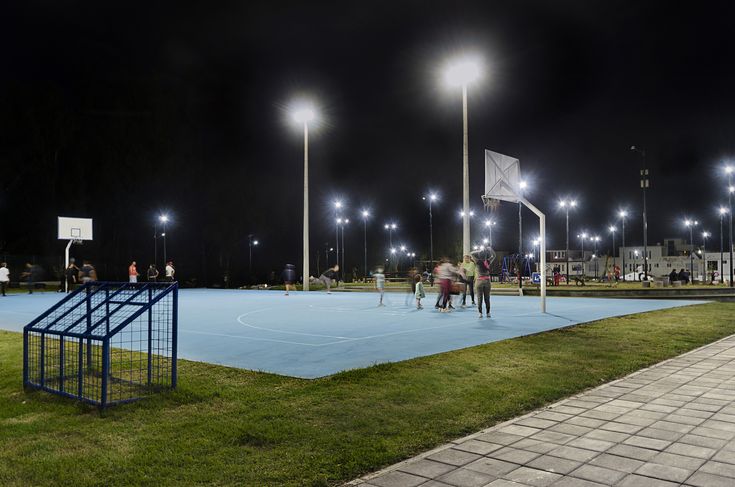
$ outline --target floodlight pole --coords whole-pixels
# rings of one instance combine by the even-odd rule
[[[305,291],[309,291],[309,202],[308,193],[309,189],[308,178],[308,123],[304,120],[304,182],[303,187],[304,191],[303,218],[303,266],[302,289]]]
[[[157,258],[157,223],[154,222],[154,236],[153,234],[154,240],[154,259],[153,261],[154,265],[158,265]]]
[[[622,256],[623,278],[624,283],[626,279],[625,256],[625,215],[623,215],[622,217],[621,215],[622,223],[622,229],[621,233],[622,241],[622,245],[623,251]]]
[[[733,265],[733,222],[732,193],[732,178],[731,173],[728,173],[728,200],[729,222],[729,251],[730,281],[730,287],[733,287],[735,284],[733,281],[734,273],[735,269]]]
[[[463,110],[463,212],[463,255],[468,255],[471,249],[470,228],[469,188],[468,144],[468,118],[467,95],[467,84],[462,84]]]
[[[519,228],[518,261],[518,286],[520,295],[524,294],[523,293],[522,288],[522,271],[523,273],[522,264],[522,227],[522,204],[519,200],[518,206]]]
[[[364,279],[366,279],[367,275],[367,215],[363,216],[364,222]]]
[[[432,273],[434,268],[433,263],[433,230],[432,207],[432,198],[430,194],[429,199],[429,216],[430,238],[430,267],[429,272]]]
[[[566,284],[569,285],[569,261],[570,263],[569,254],[569,209],[568,205],[565,205],[566,215],[566,246],[565,250],[566,262]]]
[[[707,282],[707,267],[706,248],[706,244],[707,232],[703,232],[702,237],[703,246],[702,244],[703,267],[703,279],[702,283]]]
[[[724,282],[724,267],[723,236],[723,214],[724,213],[720,212],[720,270],[720,283],[723,284]]]
[[[163,221],[163,243],[164,263],[164,268],[167,263],[167,248],[166,241],[167,243],[166,226],[166,221]]]
[[[645,150],[637,148],[636,146],[632,146],[631,150],[640,154],[642,158],[643,167],[640,171],[640,186],[642,190],[643,200],[643,211],[642,215],[643,219],[643,242],[644,276],[645,280],[648,280],[648,263],[647,240],[647,216],[646,193],[647,188],[649,188],[649,172],[646,166],[646,155]]]

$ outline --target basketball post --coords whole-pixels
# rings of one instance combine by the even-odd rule
[[[83,240],[93,240],[93,220],[86,218],[62,217],[58,217],[58,240],[67,240],[68,242],[65,248],[64,267],[62,273],[64,281],[64,289],[68,293],[68,281],[66,278],[66,270],[69,266],[70,260],[70,246],[75,243],[81,244]]]

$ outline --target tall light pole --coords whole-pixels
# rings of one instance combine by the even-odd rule
[[[645,150],[638,148],[635,146],[631,146],[631,151],[639,153],[641,155],[643,168],[640,171],[640,186],[642,190],[643,200],[643,211],[642,215],[643,219],[643,243],[644,273],[644,278],[648,281],[648,263],[647,240],[647,216],[646,195],[646,191],[649,187],[649,172],[646,166],[646,155]]]
[[[623,281],[626,281],[625,274],[626,276],[625,257],[625,223],[627,215],[627,211],[621,210],[618,214],[622,222],[622,229],[621,233],[622,241],[622,246],[623,250],[622,257],[623,277]]]
[[[634,266],[633,264],[634,270],[634,281],[636,280],[636,276],[638,276],[640,281],[640,275],[637,270],[637,260],[639,256],[639,252],[636,248],[636,250],[634,250]]]
[[[519,236],[518,247],[518,284],[519,289],[522,289],[522,255],[523,251],[522,222],[522,210],[523,204],[519,200],[518,205]],[[519,190],[522,196],[524,196],[525,189],[527,188],[527,182],[523,180],[519,182]]]
[[[303,193],[303,273],[302,282],[304,291],[309,291],[309,280],[310,276],[309,267],[309,181],[308,158],[308,128],[309,122],[313,121],[315,117],[315,113],[314,109],[308,106],[304,106],[294,111],[292,115],[295,122],[303,125],[304,149],[304,170]]]
[[[366,279],[368,274],[367,267],[367,220],[370,215],[369,210],[362,210],[361,214],[362,214],[364,225],[364,279]]]
[[[484,223],[485,228],[486,228],[488,233],[487,233],[490,247],[493,247],[492,232],[492,228],[497,222],[491,219],[487,219]]]
[[[703,283],[707,281],[707,268],[706,245],[706,239],[712,235],[708,232],[703,230],[702,235],[702,245],[703,267]]]
[[[429,219],[430,241],[430,272],[433,272],[433,227],[432,210],[432,206],[433,202],[437,199],[437,195],[434,193],[430,193],[428,197],[425,196],[421,199],[428,201],[429,205]]]
[[[578,239],[579,237],[581,241],[582,263],[582,275],[584,278],[585,274],[585,260],[584,243],[587,237],[587,233],[585,232],[580,233],[582,234],[578,234]]]
[[[724,282],[724,251],[723,222],[723,217],[727,210],[726,208],[720,206],[719,210],[720,220],[720,283],[723,284]]]
[[[565,210],[566,216],[566,245],[565,249],[566,265],[566,284],[569,285],[569,212],[570,208],[575,208],[577,203],[575,200],[562,200],[558,203],[560,207]]]
[[[608,229],[611,235],[612,239],[612,249],[613,263],[613,267],[614,269],[616,265],[615,248],[615,237],[616,227],[611,225]]]
[[[169,221],[169,217],[165,214],[159,216],[159,221],[162,223],[163,229],[162,235],[163,239],[164,268],[167,263],[167,256],[166,225]]]
[[[340,272],[343,281],[345,280],[344,276],[345,268],[345,255],[344,232],[344,227],[349,223],[349,219],[344,219],[341,223],[341,243],[342,259],[341,263]]]
[[[595,237],[591,237],[591,239],[594,243],[594,249],[595,267],[595,279],[598,279],[598,270],[599,272],[598,266],[599,262],[598,253],[598,244],[600,240],[600,236],[593,236]]]
[[[732,175],[734,168],[728,165],[724,168],[728,178],[728,197],[729,229],[728,227],[729,235],[729,256],[730,278],[730,287],[733,287],[735,284],[733,280],[735,270],[735,266],[733,264],[733,219],[732,196],[735,189],[732,183]]]
[[[690,264],[691,282],[693,283],[694,276],[693,265],[693,257],[694,253],[693,240],[693,227],[697,225],[699,221],[686,219],[684,223],[686,227],[688,227],[690,234]]]
[[[259,241],[253,239],[254,234],[250,234],[248,235],[249,245],[249,272],[252,278],[252,248],[255,244],[256,247],[259,243]]]
[[[395,223],[389,223],[384,225],[384,229],[388,230],[389,238],[389,249],[391,249],[391,253],[390,258],[393,259],[393,255],[395,254],[392,243],[392,232],[397,228],[397,224]]]
[[[468,153],[468,119],[467,86],[480,78],[480,69],[477,61],[467,58],[453,62],[447,68],[445,74],[446,80],[450,85],[457,86],[461,86],[462,90],[463,122],[463,209],[464,213],[463,220],[463,255],[469,254],[471,249],[469,207],[469,176]]]

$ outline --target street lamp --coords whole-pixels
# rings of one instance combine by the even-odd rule
[[[309,182],[308,159],[308,129],[309,123],[315,119],[315,110],[309,105],[302,105],[294,110],[292,113],[293,120],[297,123],[303,125],[304,149],[304,170],[303,193],[303,273],[302,282],[304,291],[309,291],[309,279],[310,275],[309,270]]]
[[[732,182],[732,174],[734,170],[733,166],[728,165],[724,168],[728,178],[728,202],[729,224],[729,252],[730,282],[730,287],[734,287],[735,283],[733,281],[735,265],[733,267],[733,218],[732,197],[734,190]]]
[[[493,246],[492,237],[492,228],[497,222],[490,219],[486,219],[484,223],[486,229],[487,229],[488,233],[488,237],[489,243],[491,247]]]
[[[639,256],[639,251],[636,249],[633,254],[634,256],[634,264],[633,266],[634,270],[634,274],[633,278],[635,282],[637,275],[640,279],[640,275],[637,270],[637,260]]]
[[[584,279],[585,273],[585,259],[584,244],[585,240],[588,236],[586,232],[582,232],[582,233],[577,235],[578,239],[579,237],[581,241],[581,251],[582,255],[581,259],[582,263],[582,275]]]
[[[368,274],[367,267],[367,236],[366,238],[367,232],[367,220],[370,215],[369,210],[362,210],[361,214],[362,214],[364,225],[364,279],[366,279]]]
[[[690,235],[690,264],[691,282],[693,283],[694,278],[693,265],[694,248],[693,245],[693,227],[699,223],[695,220],[691,220],[687,219],[684,223],[689,229]]]
[[[729,211],[725,208],[720,206],[719,210],[720,220],[720,281],[722,285],[724,282],[724,253],[723,248],[724,250],[723,223],[723,215]]]
[[[519,255],[518,264],[519,274],[518,283],[520,292],[522,293],[522,285],[523,287],[521,263],[520,261],[523,250],[522,223],[522,212],[523,204],[519,199],[518,206],[519,237],[518,244],[518,257]],[[519,183],[519,190],[520,196],[525,196],[524,191],[528,186],[526,180],[521,180]]]
[[[159,216],[159,220],[163,226],[163,231],[161,235],[163,238],[164,266],[164,268],[167,263],[167,253],[166,230],[166,225],[169,221],[168,215],[164,214]]]
[[[646,189],[649,188],[649,172],[646,166],[646,151],[635,146],[631,146],[630,150],[638,153],[641,155],[643,167],[640,171],[640,186],[642,190],[643,200],[643,240],[644,276],[647,281],[648,278],[648,263],[647,240],[647,217],[646,194]]]
[[[433,202],[437,200],[437,195],[434,193],[430,193],[427,198],[426,196],[422,197],[423,200],[428,201],[429,205],[429,218],[430,240],[430,268],[433,273],[433,229],[432,210],[432,206]]]
[[[594,252],[593,257],[595,260],[595,279],[598,279],[598,273],[599,269],[598,267],[599,263],[598,256],[598,244],[600,240],[600,236],[589,237],[594,243]]]
[[[340,212],[343,206],[342,202],[338,200],[334,201],[335,215],[335,227],[336,257],[336,261],[337,265],[340,265],[340,237],[339,233],[341,221]],[[337,278],[337,282],[339,282],[339,275],[343,273],[345,270],[340,267]]]
[[[253,239],[254,234],[250,234],[248,235],[249,247],[249,272],[252,278],[252,248],[255,244],[256,247],[259,243],[259,241]]]
[[[702,245],[703,267],[703,282],[707,282],[707,268],[706,245],[706,239],[712,235],[708,232],[703,230],[702,235]]]
[[[615,237],[616,227],[611,225],[608,229],[611,235],[612,239],[612,245],[613,263],[613,267],[614,269],[616,265],[615,248]]]
[[[626,210],[621,210],[618,214],[622,222],[622,229],[621,233],[622,241],[622,246],[623,250],[622,257],[623,277],[623,281],[626,281],[625,274],[626,276],[625,257],[625,222],[628,214]]]
[[[446,80],[450,85],[457,86],[461,86],[462,90],[463,124],[463,208],[464,212],[463,219],[463,255],[470,254],[470,238],[469,201],[469,175],[468,152],[468,129],[467,86],[475,81],[480,77],[481,72],[478,61],[469,58],[465,58],[454,61],[446,68],[445,75]]]
[[[569,212],[570,208],[575,208],[577,204],[576,200],[561,200],[559,203],[560,208],[564,209],[566,214],[566,245],[565,249],[566,265],[566,284],[569,285]]]

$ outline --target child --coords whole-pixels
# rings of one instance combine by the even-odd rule
[[[376,290],[380,293],[380,297],[379,306],[380,307],[384,306],[383,302],[385,281],[385,276],[383,273],[383,268],[379,266],[373,276],[375,283]]]
[[[423,309],[423,306],[421,304],[421,299],[426,297],[426,293],[425,295],[424,285],[421,279],[421,276],[417,274],[415,277],[415,296],[417,305],[417,309]]]

